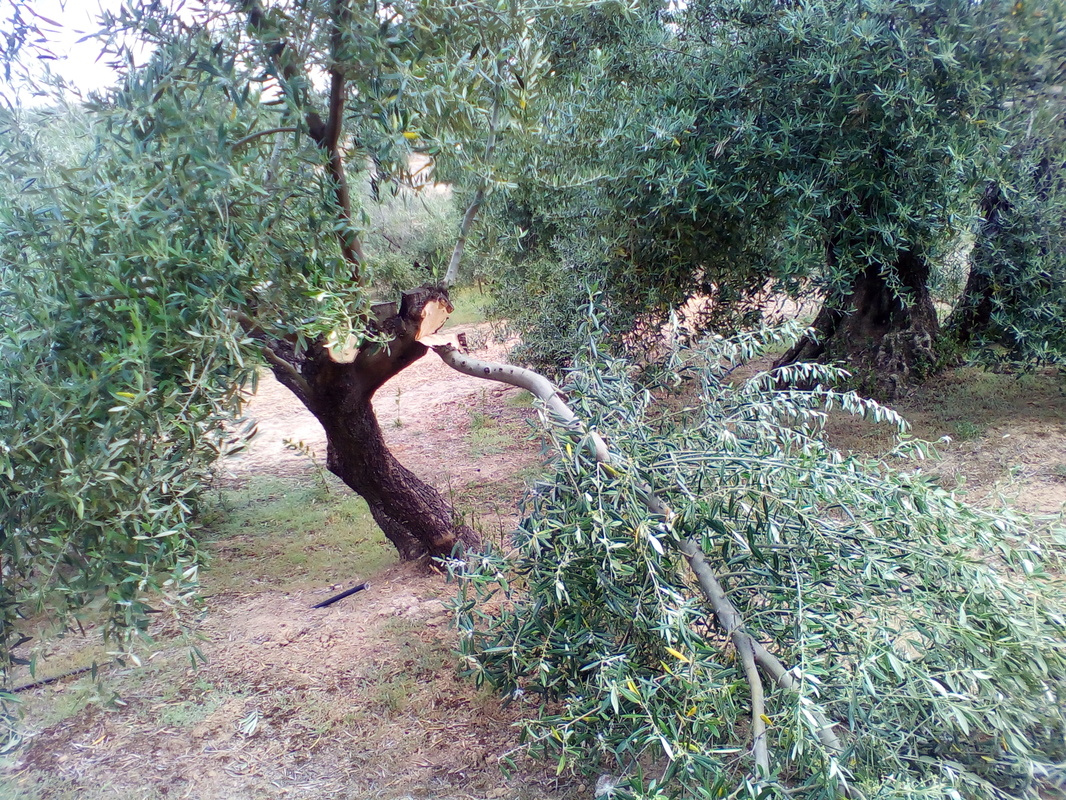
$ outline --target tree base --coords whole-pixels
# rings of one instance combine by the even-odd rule
[[[911,385],[928,375],[937,362],[935,346],[939,330],[936,312],[927,288],[929,269],[924,259],[904,251],[895,264],[896,273],[907,291],[904,297],[886,282],[877,265],[870,265],[854,281],[851,294],[843,298],[827,299],[811,327],[813,332],[804,336],[774,364],[775,368],[803,362],[840,363],[850,370],[864,390],[887,399],[898,397]]]

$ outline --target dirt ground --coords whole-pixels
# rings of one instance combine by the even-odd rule
[[[947,489],[960,492],[968,501],[981,505],[1007,504],[1047,522],[1062,518],[1066,501],[1066,377],[1054,370],[1017,373],[1005,372],[993,373],[968,366],[943,373],[892,405],[911,423],[910,436],[934,443],[935,458],[917,466]],[[875,454],[889,445],[889,437],[877,427],[837,415],[829,425],[829,439],[836,447]]]
[[[518,734],[513,724],[528,707],[502,707],[498,699],[457,675],[447,600],[453,589],[439,574],[395,563],[375,573],[282,590],[264,580],[231,586],[206,573],[204,606],[190,618],[160,622],[141,662],[102,670],[97,681],[85,674],[26,692],[26,741],[8,757],[0,797],[25,800],[188,798],[192,800],[447,798],[592,798],[589,781],[517,757]],[[899,404],[922,438],[953,437],[924,468],[983,503],[1002,497],[1044,517],[1060,514],[1066,499],[1066,401],[1059,376],[1015,377],[953,372]],[[459,375],[430,354],[380,390],[375,405],[389,443],[400,460],[424,478],[480,511],[483,530],[505,532],[515,522],[515,499],[542,459],[538,445],[523,434],[532,412],[517,391]],[[266,475],[298,486],[320,475],[306,451],[324,462],[324,441],[316,422],[267,374],[247,409],[260,430],[248,449],[225,466],[223,480],[239,487]],[[95,641],[63,639],[43,653],[39,675],[56,674],[101,655]],[[829,435],[841,447],[872,452],[886,443],[885,435],[861,423],[835,418]],[[309,607],[356,580],[370,579],[369,588],[324,610]],[[499,359],[505,345],[495,345],[478,355]],[[304,454],[286,446],[286,440],[304,442]],[[516,758],[508,778],[500,770]]]

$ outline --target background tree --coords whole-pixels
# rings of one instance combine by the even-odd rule
[[[970,259],[971,267],[963,292],[945,325],[946,334],[961,351],[977,351],[986,361],[1012,361],[1020,363],[1056,363],[1064,351],[1062,319],[1066,297],[1059,289],[1066,278],[1066,196],[1062,172],[1066,159],[1066,141],[1063,106],[1058,94],[1062,89],[1040,79],[1027,96],[1020,98],[1011,120],[1016,133],[989,178],[979,204],[981,218]]]
[[[645,16],[641,27],[600,21],[575,35],[557,31],[557,46],[590,53],[574,65],[574,89],[555,97],[543,115],[550,138],[530,159],[533,169],[504,219],[522,228],[515,267],[503,269],[506,284],[549,286],[570,294],[564,303],[545,298],[538,307],[575,307],[582,291],[573,273],[585,273],[604,289],[622,337],[643,325],[656,331],[668,309],[696,296],[702,298],[703,324],[722,330],[739,328],[761,314],[767,296],[777,292],[824,300],[812,334],[780,359],[781,364],[810,359],[841,360],[876,377],[888,393],[935,364],[940,327],[930,292],[940,265],[974,231],[978,198],[1015,126],[1007,123],[1036,80],[1045,80],[1062,49],[1061,17],[1051,5],[830,2],[797,6],[743,2],[687,5],[683,11],[661,10]],[[530,348],[541,343],[517,303],[504,303],[501,309],[522,331]],[[578,320],[555,316],[573,332]],[[551,169],[559,186],[543,179]],[[553,271],[552,258],[567,265]]]

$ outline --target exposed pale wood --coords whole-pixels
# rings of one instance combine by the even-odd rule
[[[358,355],[360,344],[359,340],[354,334],[349,333],[341,340],[334,331],[328,338],[325,345],[325,349],[330,359],[336,363],[343,364],[353,363]]]
[[[437,334],[446,322],[450,314],[454,309],[450,302],[442,299],[427,301],[423,307],[421,320],[415,339],[426,344],[425,338]]]

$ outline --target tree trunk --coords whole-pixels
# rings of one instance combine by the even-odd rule
[[[859,377],[860,381],[883,396],[894,397],[932,365],[935,359],[933,347],[939,328],[936,313],[928,288],[929,266],[925,259],[909,251],[901,251],[892,267],[904,292],[899,291],[885,280],[879,265],[871,264],[854,278],[850,295],[826,299],[812,326],[817,333],[803,337],[775,363],[776,367],[802,362],[844,363]]]
[[[267,354],[277,379],[297,396],[323,426],[327,440],[327,468],[366,501],[375,520],[404,560],[449,555],[458,543],[471,547],[480,541],[475,533],[438,492],[400,464],[388,450],[372,406],[372,396],[386,381],[423,356],[428,348],[418,341],[426,307],[439,302],[451,307],[446,292],[433,287],[405,293],[398,312],[393,302],[376,308],[375,332],[390,337],[387,344],[363,342],[349,364],[342,361],[319,341],[305,351],[297,352],[290,341],[266,340]]]
[[[944,326],[947,337],[961,347],[965,347],[979,334],[987,330],[992,320],[994,289],[993,274],[996,270],[996,251],[1002,231],[1004,215],[1011,209],[997,182],[992,181],[988,184],[980,202],[982,221],[976,245],[970,259],[971,267],[965,287]]]

